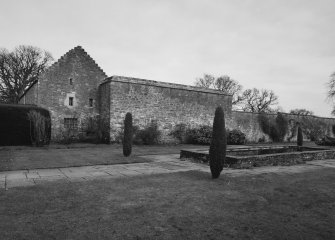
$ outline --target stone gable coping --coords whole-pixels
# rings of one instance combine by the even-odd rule
[[[202,88],[200,87],[185,85],[172,83],[153,81],[155,80],[149,80],[137,78],[130,77],[118,76],[114,75],[114,76],[106,78],[101,84],[104,84],[110,82],[119,82],[136,84],[150,86],[154,86],[158,87],[167,88],[177,89],[191,91],[207,93],[218,94],[228,96],[233,96],[228,94],[227,94],[219,90]]]
[[[63,55],[47,69],[46,72],[50,70],[60,63],[61,62],[63,62],[72,52],[76,52],[82,54],[92,61],[92,62],[107,78],[107,75],[103,70],[89,54],[80,46],[77,46],[67,52]]]
[[[78,52],[84,55],[90,59],[95,66],[107,77],[107,75],[102,69],[90,55],[80,46],[77,46],[72,49],[68,51],[64,54],[56,61],[49,66],[41,75],[42,76],[46,74],[47,72],[51,71],[62,62],[64,62],[67,57],[73,52]],[[29,90],[32,87],[39,81],[37,80],[35,80],[24,92],[20,97],[19,99],[21,99]]]
[[[319,119],[334,120],[335,120],[335,118],[328,117],[324,117],[312,115],[302,115],[289,113],[281,112],[280,113],[286,116],[290,116],[303,117]],[[244,114],[259,115],[264,113],[262,112],[251,112],[235,110],[232,110],[232,112],[235,112],[239,114]],[[266,115],[273,116],[277,116],[277,113],[265,113]]]

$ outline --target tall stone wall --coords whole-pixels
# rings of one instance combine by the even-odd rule
[[[176,124],[184,123],[191,127],[202,125],[211,125],[214,117],[215,108],[220,105],[223,107],[226,114],[230,115],[231,111],[231,96],[215,90],[208,90],[184,85],[164,83],[153,81],[116,76],[113,76],[105,81],[100,87],[108,84],[110,91],[110,141],[116,141],[122,129],[124,117],[127,112],[131,112],[133,116],[134,125],[144,128],[153,121],[157,122],[159,129],[162,133],[162,142],[168,142],[175,141],[169,134]]]
[[[312,138],[325,135],[334,136],[333,130],[332,129],[335,124],[335,118],[325,118],[313,116],[305,116],[290,114],[283,113],[283,115],[286,119],[288,123],[288,130],[286,136],[284,137],[284,141],[295,141],[296,137],[297,123],[299,122],[303,129],[304,140],[315,140]],[[262,131],[260,124],[259,117],[259,113],[242,112],[236,111],[232,111],[231,118],[227,119],[227,127],[230,129],[237,129],[245,133],[248,142],[258,142],[263,138],[267,141],[271,141],[270,137]],[[274,121],[277,115],[278,114],[267,114],[268,121]]]

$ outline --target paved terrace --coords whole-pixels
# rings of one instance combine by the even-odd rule
[[[159,174],[192,171],[200,171],[207,172],[210,179],[210,172],[209,167],[203,164],[186,161],[181,161],[179,158],[179,154],[170,154],[168,155],[157,155],[143,156],[141,157],[153,159],[153,162],[147,163],[122,164],[112,165],[102,165],[62,168],[25,170],[0,172],[0,188],[7,190],[14,187],[18,187],[31,186],[51,181],[63,181],[67,182],[84,181],[88,181],[93,179],[110,178],[124,178],[149,174]],[[331,159],[329,160],[323,160],[311,161],[304,164],[292,166],[284,166],[262,167],[250,169],[224,169],[222,173],[222,177],[227,176],[252,175],[266,173],[275,173],[292,174],[305,171],[310,171],[314,169],[329,167],[335,168],[335,159]]]

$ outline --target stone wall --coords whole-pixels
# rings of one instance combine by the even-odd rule
[[[110,109],[111,111],[110,104],[110,95],[111,91],[110,90],[110,86],[109,82],[103,82],[99,87],[99,114],[100,112],[99,119],[99,125],[101,136],[102,141],[108,143],[110,142],[110,116],[111,114]]]
[[[215,109],[217,106],[221,105],[229,116],[231,112],[231,95],[226,95],[219,91],[205,89],[189,86],[176,84],[164,83],[153,81],[116,76],[107,79],[99,88],[108,86],[110,90],[110,141],[116,141],[122,129],[124,119],[126,112],[131,112],[133,116],[133,125],[144,128],[153,121],[157,122],[159,129],[162,133],[162,142],[170,142],[175,141],[169,134],[176,124],[184,123],[191,127],[202,125],[211,125],[213,120]]]
[[[313,116],[302,116],[291,114],[282,113],[288,122],[288,131],[284,139],[286,141],[296,141],[296,134],[297,122],[301,123],[303,130],[304,134],[304,140],[311,140],[312,135],[317,134],[321,136],[325,134],[330,136],[334,136],[332,129],[335,124],[335,118],[325,118]],[[246,112],[232,111],[231,118],[227,119],[227,128],[232,129],[237,129],[245,133],[248,142],[257,142],[264,137],[265,141],[270,141],[269,136],[262,131],[259,121],[259,113],[254,113]],[[273,121],[276,118],[277,114],[267,114],[268,118]]]

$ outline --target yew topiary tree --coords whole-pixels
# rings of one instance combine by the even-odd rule
[[[299,124],[298,128],[297,137],[297,143],[298,147],[302,147],[303,145],[303,137],[302,130]]]
[[[223,168],[223,165],[225,161],[226,153],[226,144],[227,146],[226,135],[225,122],[224,113],[222,108],[221,106],[216,108],[215,115],[213,125],[213,133],[209,151],[210,164],[210,168],[213,180],[214,179],[219,178],[221,172]]]
[[[123,155],[127,157],[131,154],[132,148],[133,129],[132,118],[132,114],[128,112],[125,117],[124,124],[124,131],[123,148]]]

